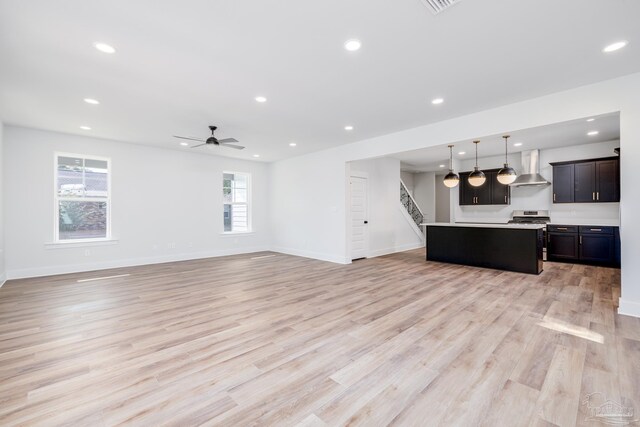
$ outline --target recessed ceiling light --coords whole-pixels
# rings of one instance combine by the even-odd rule
[[[351,131],[355,128],[351,125],[348,125],[343,128],[347,131]]]
[[[101,52],[111,54],[116,52],[115,48],[105,43],[99,42],[94,42],[94,47]]]
[[[585,121],[589,122],[592,122],[596,119],[594,118],[590,118]]]
[[[258,103],[265,103],[267,100],[267,98],[263,96],[256,96],[255,99]]]
[[[296,147],[298,145],[294,142],[292,142],[288,144],[290,145],[288,146],[292,147]]]
[[[446,166],[444,164],[440,164],[439,166],[440,168],[444,168]]]
[[[625,47],[628,43],[629,42],[622,40],[624,41],[619,41],[611,44],[605,47],[603,50],[604,53],[610,53],[616,51]]]
[[[523,145],[523,143],[514,143],[515,148],[516,147],[519,147]]]
[[[183,146],[188,146],[189,144],[185,142],[180,142],[180,145]]]
[[[259,158],[261,156],[258,154],[253,154],[254,159],[255,158]]]
[[[80,129],[85,130],[91,130],[91,127],[83,125],[84,126],[80,126]]]
[[[351,40],[346,41],[344,45],[345,49],[349,51],[356,51],[360,49],[362,45],[363,44],[359,41],[361,40],[353,39],[349,39]]]
[[[597,131],[593,130],[595,131],[590,131],[586,134],[589,136],[594,136],[599,134],[599,131]]]
[[[441,104],[445,101],[444,100],[443,98],[436,98],[431,101],[433,103],[431,104],[437,105]]]
[[[89,104],[96,105],[100,104],[100,102],[98,100],[90,98],[85,98],[84,101],[85,102]]]
[[[457,154],[461,155],[465,155],[466,153],[467,152],[462,151]]]

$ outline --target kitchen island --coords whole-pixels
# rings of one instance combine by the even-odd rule
[[[543,267],[543,233],[544,225],[536,224],[500,224],[448,223],[428,223],[422,224],[426,228],[426,260],[497,269],[533,274],[541,274]]]

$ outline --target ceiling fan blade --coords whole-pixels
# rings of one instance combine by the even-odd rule
[[[221,147],[231,148],[239,150],[241,150],[245,148],[244,146],[240,146],[234,145],[225,144],[220,146],[223,146]]]
[[[178,136],[174,135],[175,138],[183,139],[187,140],[191,140],[201,142],[206,142],[204,141],[206,140],[202,139],[191,137]]]
[[[234,138],[224,138],[226,139],[222,139],[218,140],[218,142],[223,144],[230,143],[235,143],[240,142]]]
[[[204,143],[203,144],[199,144],[191,147],[189,148],[194,148],[206,145],[208,144]]]

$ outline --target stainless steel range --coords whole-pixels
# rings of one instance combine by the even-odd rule
[[[543,246],[543,260],[547,261],[547,234],[546,225],[551,221],[548,210],[514,210],[512,214],[512,219],[507,222],[517,224],[543,224],[546,226],[543,230],[544,239]]]

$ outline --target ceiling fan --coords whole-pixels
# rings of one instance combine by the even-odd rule
[[[206,145],[214,145],[236,149],[241,150],[245,148],[244,146],[234,145],[230,145],[239,141],[234,138],[230,138],[218,139],[214,136],[214,133],[217,128],[216,126],[208,126],[211,131],[211,136],[206,139],[202,139],[198,138],[181,136],[174,135],[175,139],[176,138],[195,141],[202,142],[202,144],[195,145],[190,148],[194,148]]]

